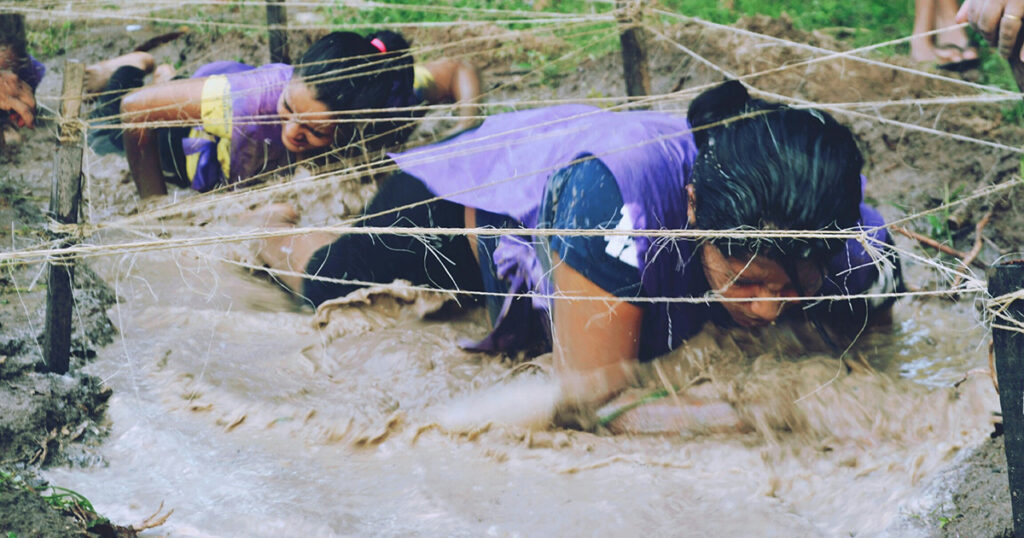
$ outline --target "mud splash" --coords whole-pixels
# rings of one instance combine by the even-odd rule
[[[897,306],[897,327],[869,332],[842,362],[815,348],[813,331],[798,325],[750,333],[709,328],[643,376],[641,383],[655,388],[665,376],[674,384],[693,384],[733,404],[753,432],[694,436],[635,437],[483,424],[452,430],[438,418],[452,403],[499,388],[503,401],[527,411],[545,394],[522,389],[543,378],[544,357],[534,369],[458,349],[455,342],[485,333],[484,315],[476,309],[446,313],[442,319],[419,319],[445,302],[446,297],[407,297],[368,292],[317,321],[268,282],[199,254],[147,254],[109,260],[97,268],[122,300],[110,311],[122,335],[88,369],[114,389],[109,414],[114,432],[99,452],[107,467],[49,470],[47,478],[86,494],[101,511],[118,520],[142,520],[161,502],[176,512],[161,530],[171,536],[405,534],[495,535],[657,533],[811,536],[849,534],[923,535],[950,494],[930,482],[960,451],[986,437],[997,401],[989,378],[975,375],[955,389],[948,388],[964,371],[985,366],[984,331],[973,322],[971,309],[917,302]],[[206,253],[215,259],[226,254],[215,249]]]

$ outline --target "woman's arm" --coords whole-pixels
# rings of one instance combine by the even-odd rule
[[[424,91],[424,97],[430,103],[453,102],[459,104],[458,112],[462,119],[458,122],[456,129],[461,130],[475,125],[478,121],[475,117],[478,112],[476,101],[480,93],[480,83],[477,71],[473,66],[467,63],[448,59],[442,59],[426,63],[424,67],[430,72],[434,83]]]
[[[121,107],[122,119],[127,124],[163,121],[193,121],[201,119],[201,99],[205,78],[178,80],[143,88],[129,94],[123,99]],[[124,135],[125,152],[133,178],[141,198],[167,194],[166,186],[162,174],[159,157],[159,150],[154,127],[126,127]]]
[[[557,293],[567,297],[553,300],[553,346],[554,358],[563,389],[563,402],[587,405],[602,403],[627,385],[637,361],[643,310],[609,293],[566,264],[560,262],[557,254],[553,254],[553,279]],[[571,297],[600,297],[605,300],[572,300]]]

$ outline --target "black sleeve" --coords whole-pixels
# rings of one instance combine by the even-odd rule
[[[592,158],[570,166],[555,173],[549,182],[541,212],[541,226],[558,229],[632,229],[632,220],[625,214],[621,192],[611,171],[598,159]],[[634,240],[627,236],[589,236],[568,235],[551,237],[550,246],[562,261],[609,293],[622,298],[639,297],[642,291]]]

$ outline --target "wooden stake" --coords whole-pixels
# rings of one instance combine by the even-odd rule
[[[994,327],[993,332],[996,371],[1002,415],[1015,536],[1024,536],[1024,333],[1020,328],[1010,329]],[[994,297],[998,297],[1024,289],[1024,260],[1016,260],[995,265],[989,273],[988,291]],[[1004,327],[1014,327],[1014,323],[1024,323],[1024,300],[1017,299],[1001,310],[1003,319],[997,317],[993,324]]]
[[[286,11],[283,0],[268,0],[266,5],[267,21],[269,36],[270,61],[273,63],[290,63],[287,38],[287,18]]]
[[[647,55],[646,37],[641,25],[642,19],[642,10],[646,4],[645,0],[616,0],[615,4],[618,20],[622,28],[620,35],[621,50],[627,94],[631,97],[644,96],[651,94],[651,87]]]
[[[62,94],[61,121],[59,133],[60,146],[57,151],[51,194],[50,207],[51,216],[60,224],[77,224],[81,193],[81,180],[83,144],[79,119],[83,93],[85,68],[82,63],[70,60],[65,62]],[[71,340],[71,316],[73,304],[73,288],[74,260],[70,258],[59,258],[49,263],[48,272],[46,327],[44,335],[44,350],[47,367],[50,372],[62,374],[68,372]],[[65,246],[71,242],[64,241]]]

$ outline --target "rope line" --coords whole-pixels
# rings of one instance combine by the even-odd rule
[[[723,238],[827,238],[855,240],[867,246],[870,234],[878,229],[918,219],[976,199],[991,196],[1021,185],[1021,176],[981,189],[968,197],[901,218],[880,227],[846,231],[736,230],[620,230],[371,227],[357,224],[374,217],[540,173],[564,167],[564,165],[528,172],[372,215],[360,215],[336,225],[240,232],[209,236],[147,239],[111,244],[81,244],[59,248],[60,241],[45,242],[32,248],[0,253],[0,262],[49,262],[66,257],[82,257],[198,247],[315,232],[437,236],[481,235],[494,236],[644,236],[654,238],[700,240]],[[921,71],[856,55],[908,41],[912,36],[839,52],[655,9],[651,12],[743,36],[754,37],[823,55],[737,77],[646,23],[642,27],[701,63],[725,75],[745,81],[830,60],[852,60],[991,93],[980,95],[840,103],[818,103],[752,88],[752,94],[768,96],[796,107],[811,107],[1019,154],[1022,149],[857,111],[898,106],[921,106],[1007,102],[1020,99],[1022,94]],[[324,186],[326,178],[329,183],[352,180],[368,174],[397,170],[397,166],[387,161],[369,161],[346,169],[340,174],[315,174],[306,179],[224,194],[216,198],[206,195],[106,223],[54,226],[56,232],[84,239],[104,230],[124,230],[142,234],[196,228],[145,223],[145,219],[162,218],[234,199],[244,200]],[[523,18],[378,24],[288,25],[288,29],[440,27],[487,24],[562,25],[533,28],[532,33],[579,30],[574,36],[612,36],[622,28],[616,25],[590,29],[588,25],[605,25],[616,21],[616,12],[586,15],[560,13],[358,2],[337,4],[349,8],[415,9],[426,12],[493,15]],[[606,110],[620,110],[635,106],[670,105],[681,102],[715,84],[710,84],[671,93],[635,98],[539,99],[484,103],[479,106],[527,106],[585,101],[612,105]],[[910,292],[759,299],[777,301],[940,296],[951,292],[985,294],[984,286],[965,266],[962,270],[907,252],[943,272],[964,278],[961,285],[952,290],[923,290]],[[180,22],[246,29],[266,29],[265,25],[182,20],[163,17],[112,16],[111,12],[63,12],[25,6],[21,4],[0,4],[0,12],[18,12],[50,17]],[[458,104],[350,111],[326,121],[340,123],[394,122],[394,118],[369,118],[364,115],[386,113],[451,112]],[[442,151],[424,151],[418,163],[426,163],[494,148],[475,140],[471,147],[448,146]],[[661,297],[628,299],[632,302],[679,302],[683,303],[744,302],[751,299],[733,299],[712,295],[701,297]],[[75,120],[84,129],[113,129],[194,125],[199,122],[177,121],[134,122],[92,127],[82,120]],[[445,44],[413,48],[408,53],[429,53],[494,39],[494,35],[473,37]],[[542,71],[544,67],[566,61],[586,50],[584,46],[547,61],[525,75],[486,92],[491,93]],[[211,0],[187,0],[180,2],[151,2],[153,10],[218,4]],[[526,293],[512,295],[539,299],[604,300],[608,298]],[[216,258],[222,262],[281,275],[304,276],[294,272],[271,270],[245,262]],[[989,300],[990,312],[1024,296],[1024,291]],[[283,123],[279,116],[237,117],[242,123],[265,124]],[[456,290],[458,294],[506,296],[510,294]],[[363,72],[356,74],[333,74],[322,81],[367,75]],[[379,285],[383,283],[324,279],[344,284]],[[235,3],[244,7],[266,6],[268,2],[246,1]],[[324,7],[327,2],[289,2],[307,7]],[[554,137],[571,133],[571,127],[544,134]],[[373,59],[369,65],[385,65],[395,58]],[[408,289],[437,292],[436,287],[402,286]],[[103,2],[85,2],[77,7],[101,7]],[[499,45],[484,50],[494,51],[510,46],[498,39]],[[936,34],[965,25],[957,25],[920,35]],[[476,49],[456,56],[465,57],[481,53]],[[501,36],[520,35],[520,31],[508,30]],[[613,151],[626,151],[640,145],[634,144]],[[285,171],[296,163],[266,173]],[[420,118],[415,121],[434,121],[441,118]],[[395,67],[384,67],[371,73],[382,72]],[[735,121],[749,115],[723,121]]]

